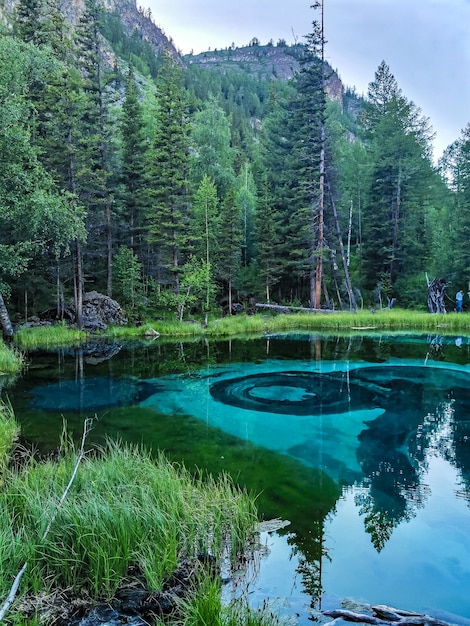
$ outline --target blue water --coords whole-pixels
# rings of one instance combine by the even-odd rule
[[[153,347],[124,348],[108,362],[98,364],[63,360],[59,369],[45,358],[40,369],[7,391],[23,417],[25,436],[38,441],[38,420],[49,432],[59,428],[63,415],[76,427],[87,411],[98,413],[97,434],[116,436],[166,450],[171,457],[213,472],[226,471],[259,495],[260,514],[266,519],[281,518],[287,523],[281,529],[261,532],[264,548],[247,571],[239,573],[237,582],[255,604],[270,600],[281,613],[298,616],[298,624],[309,624],[320,609],[337,608],[342,602],[387,604],[404,609],[426,612],[463,625],[470,616],[470,362],[468,339],[426,337],[331,338],[288,335],[250,342],[193,346]]]

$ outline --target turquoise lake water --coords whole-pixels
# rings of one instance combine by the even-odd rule
[[[470,624],[470,347],[469,338],[402,335],[338,336],[292,333],[254,339],[212,342],[115,344],[101,354],[93,345],[80,350],[31,353],[25,377],[3,387],[21,423],[24,439],[47,451],[55,448],[64,420],[78,439],[84,417],[98,416],[91,436],[99,443],[106,435],[164,450],[170,458],[213,473],[226,472],[257,496],[258,509],[264,520],[278,519],[285,522],[260,534],[264,549],[237,582],[255,604],[269,600],[282,613],[295,616],[299,625],[311,623],[321,609],[336,608],[343,602],[384,604],[428,613],[459,624]]]

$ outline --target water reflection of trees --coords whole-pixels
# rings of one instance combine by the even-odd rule
[[[356,336],[312,341],[270,340],[269,357],[273,359],[294,359],[343,361],[363,359],[374,366],[348,370],[345,380],[349,389],[351,382],[374,394],[384,414],[366,424],[357,441],[357,456],[362,472],[362,480],[343,473],[344,483],[335,482],[320,469],[307,466],[296,459],[253,447],[234,438],[227,437],[196,420],[186,421],[179,431],[173,417],[153,416],[153,438],[159,446],[162,441],[191,467],[202,463],[212,473],[227,472],[258,496],[261,511],[268,517],[282,517],[291,521],[288,540],[299,560],[299,570],[305,590],[312,598],[312,606],[318,606],[322,591],[322,565],[329,556],[324,543],[325,522],[334,510],[343,488],[353,489],[357,506],[376,550],[380,552],[400,524],[413,518],[429,497],[429,488],[423,482],[431,455],[439,455],[457,469],[462,480],[458,494],[470,503],[470,399],[466,372],[432,366],[431,360],[440,361],[462,351],[456,346],[434,338],[419,347],[426,366],[401,366],[395,369],[385,363],[391,358],[416,358],[416,344],[404,339],[399,343],[394,338],[360,337]],[[189,378],[200,375],[200,367],[233,361],[235,371],[238,363],[266,359],[267,341],[241,342],[194,342],[129,346],[111,359],[91,362],[76,353],[76,368],[80,376],[92,374],[110,377],[121,373],[147,379],[183,372]],[[126,436],[143,439],[136,419]],[[108,411],[109,419],[102,421],[103,430],[119,412]],[[181,453],[183,440],[188,451]],[[49,378],[50,371],[41,374]]]
[[[390,539],[395,529],[404,522],[410,521],[425,504],[430,496],[430,488],[425,482],[431,457],[439,456],[449,462],[457,471],[462,480],[455,494],[470,503],[470,395],[468,391],[466,371],[428,367],[402,367],[385,366],[373,369],[365,367],[351,373],[351,378],[356,382],[360,381],[376,390],[384,404],[385,412],[377,418],[366,423],[358,438],[357,457],[363,473],[363,479],[342,489],[354,491],[354,500],[375,549],[380,552]],[[316,521],[314,534],[318,545],[315,560],[300,559],[299,572],[303,577],[305,589],[312,596],[312,606],[316,606],[321,592],[322,561],[329,557],[325,550],[321,549],[323,533],[318,531]],[[320,525],[323,530],[324,519]]]

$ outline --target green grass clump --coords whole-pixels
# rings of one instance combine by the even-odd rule
[[[30,349],[45,348],[69,345],[78,345],[89,337],[88,333],[78,329],[68,327],[64,322],[52,325],[22,328],[17,331],[14,336],[15,344],[22,349]]]
[[[4,490],[0,494],[1,526],[0,548],[7,547],[0,571],[0,590],[3,596],[24,561],[29,563],[23,582],[24,587],[37,593],[55,588],[72,588],[85,591],[96,599],[112,597],[119,583],[133,565],[142,571],[151,589],[160,590],[163,582],[183,559],[190,559],[201,553],[214,555],[218,559],[227,552],[233,560],[244,547],[257,521],[253,500],[237,489],[227,477],[212,479],[193,478],[184,468],[170,464],[161,454],[154,460],[149,453],[139,448],[109,443],[103,453],[83,460],[71,489],[61,507],[56,511],[59,499],[72,474],[75,461],[73,454],[68,454],[60,463],[31,461],[17,476],[9,480]],[[46,537],[42,538],[52,517],[53,522]]]
[[[15,374],[21,371],[24,365],[24,359],[21,353],[16,350],[5,345],[0,338],[0,374]]]
[[[220,584],[217,580],[206,577],[201,583],[194,594],[181,602],[182,613],[183,617],[181,621],[182,626],[275,626],[283,623],[279,617],[266,605],[259,609],[250,608],[245,597],[240,597],[224,605],[221,598]],[[165,622],[157,622],[157,624],[163,626]]]
[[[0,488],[3,484],[4,479],[10,461],[10,457],[19,434],[19,427],[15,419],[11,405],[6,402],[0,402]]]
[[[204,328],[202,324],[196,321],[191,322],[183,321],[184,322],[159,320],[160,321],[148,322],[139,326],[110,326],[103,334],[108,337],[123,339],[148,336],[151,340],[155,336],[155,332],[163,336],[173,337],[184,336],[198,336],[204,334]]]

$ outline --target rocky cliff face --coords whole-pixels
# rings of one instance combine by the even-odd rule
[[[144,10],[137,7],[136,0],[102,0],[102,4],[106,11],[119,14],[125,31],[130,36],[136,29],[142,38],[149,42],[157,54],[167,50],[175,58],[179,60],[180,56],[172,43],[155,23],[149,10]],[[59,0],[62,13],[71,24],[75,25],[78,21],[84,10],[85,4],[85,0]],[[0,0],[0,16],[5,22],[10,18],[14,9],[17,0]]]
[[[195,55],[188,55],[184,57],[185,63],[192,63],[207,67],[213,67],[222,71],[230,70],[244,72],[265,79],[276,79],[289,80],[300,67],[295,55],[295,48],[279,46],[261,46],[257,45],[240,48],[210,51]],[[344,89],[341,80],[328,64],[325,64],[326,84],[326,93],[329,98],[342,103]]]
[[[150,43],[157,53],[168,51],[170,55],[179,60],[180,56],[172,42],[155,23],[150,10],[145,10],[136,6],[136,0],[103,0],[103,6],[108,11],[119,15],[125,29],[128,34],[132,34],[135,30],[140,34],[142,38]],[[70,0],[71,2],[82,1],[84,0]]]

